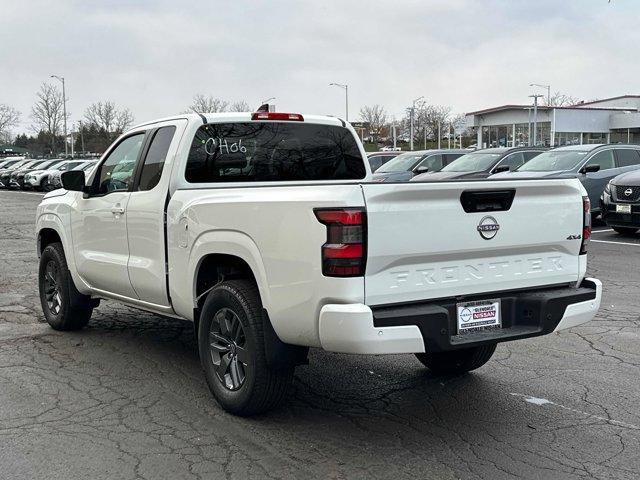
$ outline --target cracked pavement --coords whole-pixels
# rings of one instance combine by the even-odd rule
[[[500,479],[636,479],[640,468],[640,315],[637,303],[640,284],[640,237],[623,239],[633,245],[591,243],[589,272],[602,280],[605,288],[602,309],[595,321],[559,334],[500,345],[489,364],[466,376],[434,378],[413,356],[353,356],[311,351],[310,364],[297,369],[293,390],[285,407],[268,415],[243,420],[224,413],[210,395],[201,371],[190,323],[156,316],[103,300],[85,331],[59,334],[43,323],[37,292],[34,216],[40,195],[0,191],[0,479],[60,479],[349,478]],[[601,227],[596,239],[614,242],[621,237]]]

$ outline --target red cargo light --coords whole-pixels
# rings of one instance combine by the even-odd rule
[[[322,269],[323,275],[331,277],[348,277],[363,276],[365,271],[366,255],[366,211],[361,208],[340,208],[336,209],[315,209],[314,212],[318,220],[327,227],[327,241],[322,247]]]
[[[268,112],[256,112],[252,114],[252,120],[258,120],[293,121],[304,121],[303,115],[296,113]]]
[[[583,224],[582,241],[580,250],[580,254],[586,254],[591,234],[592,227],[591,222],[590,201],[588,196],[582,196],[583,208]]]

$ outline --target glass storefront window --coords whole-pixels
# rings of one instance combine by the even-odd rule
[[[555,146],[576,145],[580,145],[580,133],[574,132],[556,132],[554,138],[554,142]]]
[[[583,143],[586,144],[594,144],[607,143],[607,134],[605,133],[585,133],[583,136]]]
[[[612,131],[610,135],[610,143],[623,143],[640,144],[640,129],[630,129],[628,133],[626,129],[622,130]]]
[[[537,137],[536,146],[550,146],[550,122],[541,122],[537,124]],[[533,132],[533,125],[532,130]]]
[[[515,146],[518,147],[524,146],[528,146],[529,134],[529,128],[528,124],[516,124],[515,133]]]

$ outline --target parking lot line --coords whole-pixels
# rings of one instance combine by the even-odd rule
[[[590,242],[601,243],[623,245],[637,246],[640,247],[640,243],[620,242],[615,241],[597,240],[591,239]]]
[[[609,232],[615,231],[612,229],[602,229],[600,230],[592,230],[592,233]]]

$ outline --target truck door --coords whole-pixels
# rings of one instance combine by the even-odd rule
[[[121,140],[108,154],[98,167],[93,180],[90,193],[78,198],[75,208],[71,211],[72,236],[78,274],[93,288],[130,298],[138,298],[130,282],[127,268],[129,253],[126,218],[128,204],[136,165],[140,156],[145,137],[145,132],[136,132]]]
[[[129,243],[129,253],[128,270],[131,283],[140,299],[157,305],[170,306],[167,290],[165,255],[165,209],[171,173],[171,164],[177,150],[180,138],[186,124],[186,120],[178,120],[158,127],[148,132],[148,140],[143,157],[136,172],[134,184],[130,199],[126,221]]]

